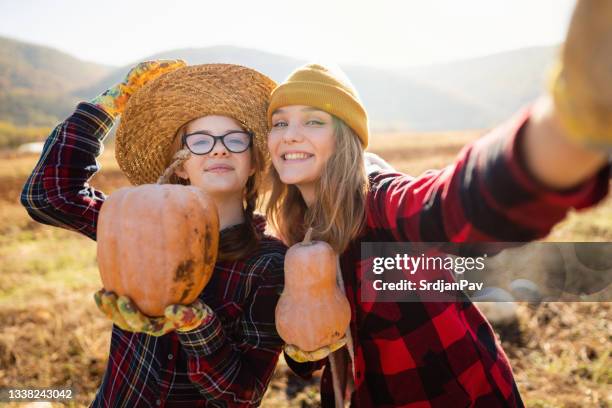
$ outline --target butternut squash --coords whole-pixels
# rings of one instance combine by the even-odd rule
[[[350,321],[351,312],[349,304],[342,290],[336,285],[337,255],[327,243],[319,241],[310,241],[312,230],[309,229],[303,242],[294,245],[287,251],[284,263],[285,283],[284,290],[278,302],[275,313],[277,332],[286,343],[294,345],[305,351],[313,351],[322,347],[330,345],[344,336]]]

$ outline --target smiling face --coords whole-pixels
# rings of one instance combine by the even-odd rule
[[[255,171],[251,155],[251,148],[241,153],[230,152],[223,144],[219,139],[210,153],[201,155],[191,154],[190,158],[184,162],[181,169],[176,169],[176,174],[180,177],[189,179],[190,184],[201,188],[208,193],[214,196],[226,196],[238,194],[242,197],[247,180]],[[237,121],[229,117],[223,116],[210,115],[196,119],[188,123],[185,128],[185,134],[189,135],[195,132],[204,132],[211,135],[223,135],[233,131],[240,131],[244,130]],[[226,143],[231,142],[226,138]]]
[[[282,182],[286,184],[295,184],[304,194],[305,190],[314,191],[314,186],[321,176],[325,165],[335,150],[335,142],[333,118],[330,114],[318,109],[307,106],[297,105],[283,106],[272,114],[272,128],[268,137],[268,145],[273,164]]]

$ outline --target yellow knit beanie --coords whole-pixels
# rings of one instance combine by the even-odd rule
[[[364,149],[368,146],[368,139],[369,135],[367,114],[361,102],[355,89],[348,79],[341,72],[333,73],[330,69],[318,64],[308,64],[298,69],[291,74],[286,81],[274,89],[271,95],[268,111],[268,123],[271,127],[271,118],[274,111],[284,106],[293,105],[303,105],[315,107],[335,116],[345,122],[358,136]]]

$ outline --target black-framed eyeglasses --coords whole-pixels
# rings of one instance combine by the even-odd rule
[[[246,151],[252,144],[253,135],[251,132],[234,130],[219,136],[212,135],[202,131],[192,133],[183,135],[182,143],[194,154],[199,155],[209,154],[214,148],[218,140],[220,140],[227,150],[234,153],[240,153]]]

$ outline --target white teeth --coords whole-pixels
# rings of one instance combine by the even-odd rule
[[[288,153],[284,155],[285,160],[295,160],[306,159],[310,156],[308,154],[304,153]]]

